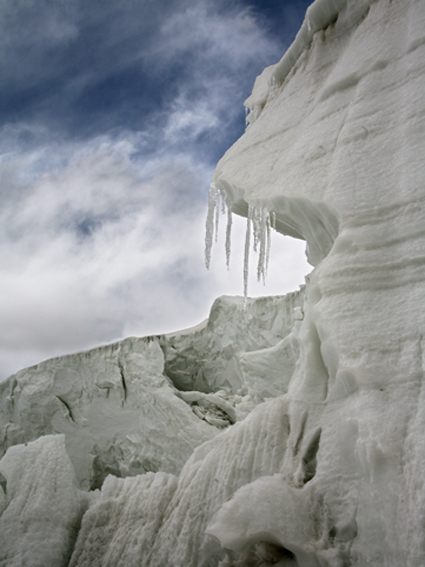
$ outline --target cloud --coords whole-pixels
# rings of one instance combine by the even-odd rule
[[[170,161],[157,164],[156,171],[147,177],[133,165],[125,154],[111,143],[107,149],[104,141],[90,152],[78,152],[66,167],[59,171],[42,175],[30,188],[22,186],[23,194],[16,190],[20,186],[18,178],[13,179],[15,198],[4,203],[1,212],[1,251],[3,272],[0,280],[1,342],[3,347],[76,348],[115,336],[121,336],[123,323],[128,316],[143,318],[146,303],[137,301],[142,294],[150,304],[159,301],[157,285],[177,290],[184,285],[182,275],[170,287],[169,278],[180,263],[192,263],[194,254],[200,256],[202,244],[193,246],[192,226],[201,225],[203,204],[198,187],[206,184],[205,174],[188,160]]]
[[[217,64],[228,66],[238,69],[240,65],[253,58],[254,54],[261,58],[276,54],[276,42],[271,41],[259,26],[250,9],[237,4],[227,4],[223,10],[224,3],[201,0],[190,4],[186,9],[170,14],[161,24],[155,47],[150,53],[149,58],[162,69],[167,65],[176,64],[183,59],[188,57],[196,63],[204,63],[206,57],[215,59]]]
[[[3,16],[0,20],[0,51],[3,55],[0,123],[20,122],[49,128],[62,137],[85,139],[123,129],[135,132],[152,128],[157,132],[167,126],[169,114],[177,109],[186,116],[194,103],[208,111],[217,128],[207,140],[199,140],[205,129],[197,130],[198,143],[205,145],[204,157],[215,143],[214,160],[241,134],[243,126],[241,103],[249,93],[255,77],[265,65],[280,58],[282,48],[278,41],[270,39],[244,4],[224,2],[220,0],[198,0],[145,2],[141,0],[119,3],[109,0],[86,2],[82,0],[54,1],[7,0],[2,4]],[[162,142],[154,135],[153,145]]]
[[[0,8],[0,54],[5,52],[2,86],[10,103],[7,112],[0,112],[0,284],[0,377],[50,356],[83,349],[134,334],[155,334],[193,325],[206,317],[213,298],[222,293],[241,294],[244,221],[235,218],[232,270],[226,273],[223,244],[214,249],[210,274],[204,269],[203,245],[207,191],[216,160],[244,130],[243,103],[252,86],[255,75],[281,55],[281,42],[269,37],[252,10],[242,3],[211,0],[101,2],[6,0]],[[303,259],[303,245],[288,248],[275,238],[267,289],[250,282],[251,293],[279,293],[295,288],[307,269]],[[293,255],[300,256],[293,275],[279,262],[295,262]]]

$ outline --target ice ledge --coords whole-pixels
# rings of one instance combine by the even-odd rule
[[[254,201],[245,197],[247,191],[230,183],[221,177],[218,171],[214,177],[213,181],[225,197],[227,205],[233,213],[247,218],[249,205],[264,209],[272,213],[275,219],[274,226],[275,230],[282,234],[306,241],[306,254],[308,262],[313,266],[317,266],[329,253],[339,232],[339,223],[337,212],[328,205],[322,201],[316,201],[303,197],[289,197],[282,194],[259,198]]]
[[[256,79],[252,93],[243,104],[251,111],[247,117],[247,124],[252,123],[258,118],[270,95],[276,88],[282,85],[304,50],[310,46],[315,33],[326,28],[335,22],[339,17],[343,15],[343,28],[352,27],[365,17],[370,7],[376,0],[361,0],[354,2],[347,0],[316,0],[307,10],[304,21],[294,41],[277,64],[267,67]]]

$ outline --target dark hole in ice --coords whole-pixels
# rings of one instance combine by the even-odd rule
[[[122,477],[121,472],[118,467],[115,467],[105,463],[97,454],[94,458],[92,466],[93,474],[90,490],[100,489],[102,486],[104,481],[108,475],[112,475],[118,477]]]
[[[305,484],[311,480],[315,476],[317,467],[317,453],[319,449],[321,433],[321,427],[315,431],[312,437],[304,454],[302,459],[302,463],[304,474],[303,483]]]
[[[261,562],[260,565],[276,565],[288,567],[296,567],[299,565],[296,558],[295,554],[285,547],[267,542],[258,542],[255,547],[255,553],[257,557]]]
[[[0,485],[4,492],[6,493],[7,480],[1,472],[0,474]]]

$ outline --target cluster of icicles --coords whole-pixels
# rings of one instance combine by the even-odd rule
[[[257,277],[258,281],[262,280],[264,284],[268,267],[271,243],[271,228],[276,229],[276,216],[274,212],[270,212],[266,208],[248,204],[247,226],[245,242],[243,279],[244,283],[244,298],[246,303],[248,288],[249,260],[251,241],[251,236],[253,241],[253,250],[258,254]],[[232,213],[225,194],[216,184],[212,183],[209,190],[209,198],[206,225],[205,248],[205,262],[208,270],[210,266],[212,245],[217,242],[220,214],[227,215],[226,237],[225,241],[226,263],[228,270],[230,265],[231,245]]]

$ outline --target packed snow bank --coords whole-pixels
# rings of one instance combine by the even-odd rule
[[[78,490],[74,484],[74,471],[65,449],[64,435],[44,437],[26,446],[18,445],[10,448],[0,462],[0,471],[6,480],[6,493],[0,492],[3,502],[0,506],[0,564],[9,567],[66,567],[79,529],[81,518],[89,502],[88,494]]]
[[[214,539],[205,534],[205,530],[214,513],[242,486],[264,475],[282,470],[287,448],[289,425],[286,400],[282,397],[259,405],[244,421],[237,423],[212,440],[197,448],[183,469],[179,477],[177,488],[170,502],[161,527],[152,549],[144,558],[144,565],[159,567],[170,564],[174,567],[198,567],[202,565],[215,565],[223,556],[222,550]]]
[[[212,519],[206,533],[219,539],[222,546],[230,551],[244,552],[246,564],[265,548],[270,554],[273,549],[276,560],[272,563],[277,563],[285,558],[309,567],[320,567],[320,562],[314,550],[305,549],[307,542],[311,542],[312,549],[315,538],[315,526],[317,502],[308,487],[303,492],[288,485],[280,473],[273,476],[264,476],[240,488],[229,502],[225,503]]]
[[[252,93],[244,103],[250,112],[247,118],[247,124],[253,123],[258,118],[268,99],[274,95],[276,89],[283,84],[304,52],[309,49],[313,41],[314,35],[318,32],[324,31],[342,17],[345,20],[341,30],[344,34],[344,27],[353,28],[367,15],[371,4],[377,0],[315,0],[307,10],[305,19],[294,41],[282,58],[277,64],[267,67],[260,76],[256,79]]]
[[[225,296],[217,299],[212,306],[209,318],[205,327],[194,333],[170,335],[162,342],[165,358],[165,371],[180,391],[196,390],[206,392],[216,392],[223,389],[229,393],[250,395],[254,398],[261,397],[240,363],[244,354],[259,350],[264,351],[297,334],[299,320],[302,316],[302,308],[304,300],[304,285],[299,291],[282,296],[249,299],[245,304],[242,298]]]
[[[26,442],[51,433],[65,433],[66,448],[73,464],[80,487],[87,490],[99,487],[108,474],[125,477],[149,471],[161,470],[177,474],[196,446],[216,435],[217,430],[198,418],[184,401],[177,396],[174,387],[163,373],[164,357],[157,338],[149,339],[127,339],[121,342],[84,353],[56,358],[19,372],[1,385],[3,392],[0,403],[0,423],[4,449],[18,442]]]

